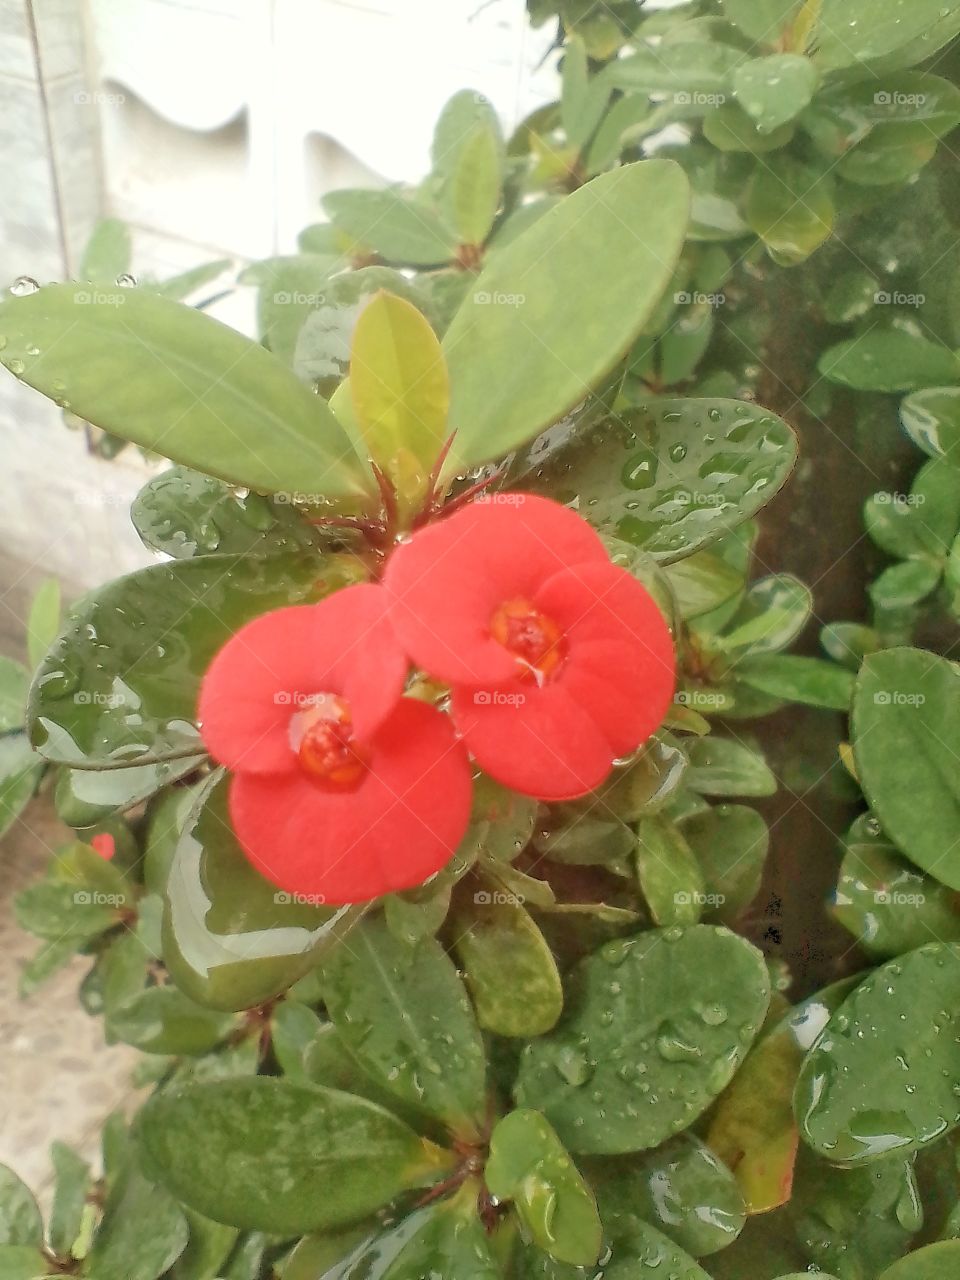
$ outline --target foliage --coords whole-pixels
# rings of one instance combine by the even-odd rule
[[[21,923],[42,941],[22,980],[27,994],[78,951],[91,959],[82,997],[110,1039],[141,1048],[153,1094],[130,1128],[109,1122],[100,1180],[67,1148],[54,1148],[55,1196],[47,1222],[13,1173],[0,1177],[0,1277],[357,1280],[698,1277],[791,1280],[813,1267],[837,1280],[940,1280],[957,1273],[960,971],[957,621],[960,617],[960,390],[956,176],[940,143],[960,121],[957,0],[700,0],[668,10],[576,0],[531,0],[531,20],[557,24],[562,94],[505,138],[489,102],[467,90],[450,100],[436,128],[430,174],[415,187],[333,192],[296,254],[247,267],[240,282],[258,290],[259,343],[177,300],[209,279],[134,285],[122,227],[100,228],[75,285],[18,284],[0,306],[0,362],[98,429],[174,460],[136,499],[132,518],[146,545],[170,558],[91,593],[59,625],[57,592],[42,589],[29,621],[34,684],[16,663],[0,666],[0,811],[9,822],[42,784],[75,836],[17,903]],[[283,606],[312,604],[379,576],[393,546],[481,488],[491,503],[533,493],[573,507],[601,536],[610,560],[648,590],[673,631],[678,690],[663,725],[589,794],[544,803],[475,771],[469,827],[446,866],[418,887],[342,909],[277,889],[245,860],[195,719],[198,690],[214,654],[247,623]],[[807,748],[810,722],[827,741],[837,847],[825,962],[794,984],[752,905],[791,855],[792,909],[809,897],[807,848],[786,848],[776,791],[813,812],[818,759]],[[791,568],[790,493],[812,491],[829,559],[808,586]],[[420,676],[408,694],[443,710],[448,686]],[[839,610],[823,578],[858,557]],[[864,498],[862,526],[842,520]]]

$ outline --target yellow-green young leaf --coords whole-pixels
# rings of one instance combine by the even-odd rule
[[[0,362],[23,381],[102,429],[191,467],[262,492],[303,492],[333,499],[358,497],[373,488],[372,477],[365,476],[343,431],[324,401],[306,388],[274,355],[234,330],[195,309],[137,288],[104,289],[76,284],[55,284],[0,301]]]
[[[747,200],[747,219],[751,227],[762,239],[770,255],[779,266],[794,266],[806,260],[832,233],[835,211],[827,179],[812,173],[803,167],[783,160],[779,164],[764,165],[758,168],[749,186]]]
[[[451,181],[450,202],[456,230],[462,241],[468,245],[482,245],[489,233],[500,205],[502,178],[502,146],[497,134],[484,123],[480,123],[473,131],[462,147]]]
[[[381,290],[363,311],[356,325],[351,352],[350,383],[353,406],[358,427],[373,459],[396,485],[402,499],[413,502],[422,494],[425,481],[446,437],[449,402],[449,384],[446,364],[437,338],[425,317],[411,303]]]

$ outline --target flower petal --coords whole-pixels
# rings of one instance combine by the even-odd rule
[[[498,689],[480,691],[459,687],[453,690],[452,707],[457,726],[480,768],[508,787],[546,801],[574,799],[596,789],[611,771],[614,754],[606,738],[588,714],[565,689],[561,679],[540,687],[528,681],[519,680]]]
[[[467,828],[471,804],[471,776],[466,751],[456,737],[449,717],[424,703],[403,698],[369,743],[372,754],[369,770],[358,787],[338,793],[313,784],[300,770],[277,779],[241,773],[230,785],[230,810],[235,832],[249,859],[268,879],[289,892],[318,896],[331,904],[361,902],[422,883],[448,862]]]
[[[650,736],[663,721],[675,692],[675,652],[669,628],[653,598],[628,571],[608,564],[575,566],[553,576],[536,595],[536,604],[565,630],[569,656],[557,679],[587,712],[605,735],[615,756],[626,754]]]
[[[540,584],[571,563],[608,564],[606,551],[596,532],[578,515],[557,503],[536,496],[510,493],[489,496],[422,530],[392,552],[383,581],[393,600],[392,614],[397,631],[413,660],[432,675],[448,682],[482,685],[511,679],[515,673],[515,660],[489,636],[490,619],[504,601],[533,596]]]
[[[204,745],[218,762],[237,772],[280,773],[297,767],[288,736],[291,715],[311,696],[325,691],[343,695],[350,703],[355,738],[366,740],[393,708],[402,691],[408,665],[387,617],[387,595],[380,586],[362,584],[341,590],[315,605],[290,606],[261,616],[240,629],[216,655],[202,682],[198,713]]]

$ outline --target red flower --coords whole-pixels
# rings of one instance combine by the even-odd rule
[[[393,552],[386,569],[385,584],[392,597],[394,626],[412,659],[432,675],[452,685],[452,711],[459,730],[480,766],[507,786],[545,800],[570,799],[590,792],[606,778],[615,759],[632,751],[661,724],[674,691],[674,650],[668,627],[650,595],[628,572],[612,565],[600,537],[579,515],[555,502],[529,495],[505,494],[482,500],[419,532]]]
[[[216,656],[204,678],[199,704],[200,731],[211,755],[234,773],[229,799],[232,822],[240,844],[257,869],[283,889],[334,904],[363,901],[422,882],[447,863],[466,829],[471,801],[470,769],[449,718],[426,704],[402,696],[408,664],[386,616],[386,595],[378,585],[358,585],[339,591],[317,605],[284,608],[258,618],[241,629]]]
[[[116,850],[115,839],[112,834],[104,832],[96,834],[90,839],[89,844],[98,855],[105,860],[113,860]]]

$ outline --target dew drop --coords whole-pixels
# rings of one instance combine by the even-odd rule
[[[20,276],[14,281],[9,290],[11,294],[17,297],[27,296],[40,290],[40,284],[33,278],[26,276]]]

